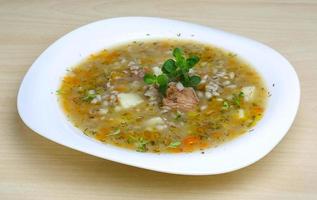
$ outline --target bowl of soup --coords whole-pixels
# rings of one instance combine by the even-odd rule
[[[298,79],[296,73],[288,61],[274,50],[258,42],[239,36],[199,25],[168,19],[141,17],[123,17],[103,20],[89,24],[67,34],[55,42],[39,56],[26,75],[21,85],[18,96],[18,111],[24,123],[39,134],[62,145],[96,156],[117,162],[151,170],[170,173],[192,175],[201,175],[225,173],[250,165],[269,153],[286,134],[294,119],[298,108],[300,92]]]

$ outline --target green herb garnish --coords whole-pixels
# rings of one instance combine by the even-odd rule
[[[144,77],[144,82],[147,84],[152,84],[156,83],[156,81],[157,77],[153,74],[145,74]]]
[[[174,141],[176,142],[171,142],[168,147],[171,148],[176,148],[182,143],[179,141]]]
[[[146,152],[147,150],[146,145],[149,141],[146,140],[141,137],[142,138],[138,138],[137,142],[136,140],[135,142],[137,149],[136,151],[141,152]]]
[[[232,97],[233,104],[234,104],[239,107],[240,107],[241,102],[242,98],[243,100],[244,94],[245,93],[241,92],[237,95],[238,94],[233,94],[233,99]]]
[[[119,129],[116,130],[111,133],[107,135],[109,136],[112,136],[120,134],[121,130]]]
[[[90,102],[98,95],[96,93],[92,93],[94,94],[87,92],[86,95],[81,99],[84,101]]]
[[[179,48],[175,48],[173,51],[173,55],[175,59],[169,59],[164,62],[161,69],[163,73],[161,75],[157,76],[149,73],[144,75],[144,82],[147,84],[154,84],[158,86],[159,90],[162,94],[165,94],[169,82],[175,82],[179,81],[186,87],[194,87],[198,85],[200,83],[201,79],[199,76],[195,75],[190,76],[189,74],[189,70],[195,66],[199,61],[200,60],[198,56],[193,56],[187,58],[187,60],[183,54],[183,51]]]
[[[182,114],[177,113],[175,119],[176,121],[180,120],[182,116],[180,115]]]
[[[137,148],[136,151],[141,152],[146,152],[148,150],[146,146],[149,142],[150,141],[145,140],[143,137],[137,138],[131,135],[127,136],[129,137],[128,139],[128,143],[134,143],[134,144],[136,147]]]
[[[224,110],[228,110],[230,106],[228,102],[226,101],[224,101],[223,104],[222,109]]]
[[[238,94],[233,94],[233,96],[231,100],[232,101],[224,101],[222,106],[222,110],[224,111],[229,109],[230,107],[234,105],[235,106],[239,108],[240,108],[241,104],[242,99],[243,101],[244,94],[245,93],[241,92]]]

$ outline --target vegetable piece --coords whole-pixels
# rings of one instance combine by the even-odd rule
[[[148,141],[141,137],[141,138],[138,139],[135,143],[135,144],[137,148],[136,152],[137,151],[140,152],[145,152],[147,151],[146,144],[150,141]]]
[[[182,116],[180,112],[177,112],[176,115],[175,120],[178,121],[182,118]]]
[[[128,137],[128,142],[130,143],[134,143],[135,147],[136,147],[136,151],[141,152],[146,152],[148,150],[146,146],[149,142],[150,141],[145,140],[143,137],[137,138],[131,135],[128,135],[129,139]]]
[[[121,130],[120,132],[120,129],[118,129],[112,132],[113,133],[108,134],[108,136],[112,136],[120,134]]]
[[[240,107],[241,101],[244,97],[244,93],[242,92],[241,92],[237,95],[238,94],[233,94],[233,99],[232,97],[233,104],[237,105],[236,106]]]
[[[199,137],[197,136],[190,136],[186,137],[183,141],[183,144],[186,145],[193,145],[199,142]]]
[[[143,100],[138,94],[132,93],[121,93],[119,94],[118,95],[118,99],[120,103],[121,107],[125,109],[133,107],[143,102]]]
[[[230,106],[228,102],[226,101],[224,101],[223,104],[222,109],[224,110],[228,110]]]
[[[254,107],[256,108],[253,108],[252,112],[257,115],[259,115],[263,113],[263,108],[259,107]]]
[[[179,141],[174,141],[176,142],[171,142],[168,147],[171,148],[176,148],[181,145],[181,142]]]
[[[154,117],[144,122],[144,125],[149,126],[163,125],[165,124],[162,118],[160,117]]]
[[[248,102],[252,100],[254,96],[256,88],[254,87],[256,86],[248,86],[244,87],[240,90],[243,92],[244,96],[244,100]]]
[[[84,101],[91,102],[97,95],[98,94],[93,94],[88,93],[82,98]]]
[[[239,119],[243,119],[245,117],[245,113],[243,109],[239,109],[238,111],[238,115]]]

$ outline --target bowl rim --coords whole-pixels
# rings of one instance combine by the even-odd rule
[[[18,92],[17,99],[17,106],[18,112],[23,122],[31,129],[46,138],[57,143],[71,148],[82,152],[113,161],[128,165],[146,169],[151,170],[168,173],[174,174],[191,175],[208,175],[225,173],[239,169],[243,168],[252,164],[259,160],[268,154],[282,139],[287,133],[295,119],[298,109],[300,101],[300,85],[299,80],[294,68],[292,66],[286,59],[275,50],[267,46],[257,42],[241,36],[234,34],[229,33],[219,30],[195,24],[181,21],[162,18],[152,17],[118,17],[116,18],[111,18],[97,21],[80,27],[68,33],[57,40],[50,45],[36,60],[28,71],[24,77]],[[29,116],[25,114],[25,104],[22,102],[27,94],[23,90],[27,87],[26,85],[29,78],[30,80],[31,73],[35,73],[36,67],[39,60],[50,51],[50,49],[57,45],[67,37],[72,37],[72,35],[77,33],[82,32],[94,26],[112,21],[118,21],[116,22],[125,21],[140,21],[151,22],[155,21],[161,23],[182,24],[186,26],[200,27],[209,30],[216,31],[220,34],[226,34],[233,35],[241,39],[255,43],[260,44],[262,48],[267,48],[275,54],[279,55],[283,62],[287,63],[292,77],[295,94],[295,98],[297,98],[293,100],[293,108],[291,112],[287,123],[284,127],[284,132],[271,146],[271,147],[255,159],[249,160],[249,162],[245,162],[237,167],[234,167],[230,169],[225,169],[221,171],[207,171],[201,172],[193,170],[185,171],[178,171],[174,169],[162,168],[154,166],[148,165],[141,165],[120,159],[107,158],[102,154],[100,154],[94,151],[84,150],[78,146],[74,144],[65,143],[61,140],[47,136],[42,130],[35,126],[33,122],[30,122]],[[111,148],[117,148],[112,146]],[[172,155],[178,155],[177,153]]]

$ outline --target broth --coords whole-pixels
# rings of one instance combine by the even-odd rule
[[[150,41],[136,41],[105,50],[92,55],[81,63],[71,69],[63,79],[61,86],[58,92],[61,105],[64,111],[74,125],[83,131],[83,133],[102,142],[142,152],[190,152],[213,147],[248,132],[263,117],[267,95],[267,90],[261,77],[251,66],[234,54],[212,46],[194,41],[163,39]],[[185,56],[196,55],[200,61],[187,73],[199,76],[201,80],[199,84],[192,88],[186,87],[177,80],[170,84],[165,94],[160,92],[155,84],[149,85],[144,82],[144,74],[151,73],[158,75],[162,73],[161,67],[166,60],[173,58],[173,50],[177,47],[182,50]]]

